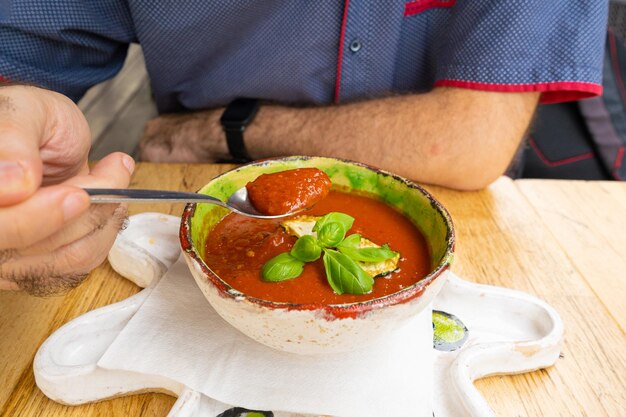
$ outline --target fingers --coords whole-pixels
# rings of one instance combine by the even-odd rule
[[[32,196],[41,185],[54,185],[86,171],[87,154],[91,143],[89,127],[80,109],[68,98],[58,93],[34,87],[20,86],[11,86],[0,89],[0,207],[16,204]]]
[[[112,205],[89,205],[89,199],[85,192],[77,187],[124,188],[128,186],[135,162],[126,154],[115,153],[98,162],[89,173],[71,178],[60,185],[41,188],[31,198],[12,206],[0,208],[0,286],[12,285],[36,295],[52,294],[70,288],[81,282],[88,272],[104,260],[125,218],[126,206]]]
[[[91,134],[89,126],[83,114],[76,104],[66,97],[47,90],[44,103],[48,114],[44,137],[40,150],[40,155],[43,162],[43,185],[57,184],[78,175],[86,175],[89,171],[87,161],[88,153],[91,146]]]
[[[7,206],[24,200],[33,194],[40,185],[42,178],[42,164],[39,152],[39,146],[42,139],[42,127],[45,123],[45,113],[34,104],[27,107],[35,107],[27,112],[24,108],[28,105],[28,100],[22,95],[6,94],[3,89],[0,93],[0,206]]]
[[[127,210],[124,205],[119,205],[96,229],[82,238],[55,251],[56,267],[59,272],[70,271],[89,272],[103,262],[115,240],[116,237],[126,218]]]
[[[78,282],[83,275],[102,261],[109,249],[121,224],[115,213],[124,210],[113,205],[90,206],[88,195],[81,188],[127,188],[134,168],[134,161],[127,155],[119,153],[109,155],[89,170],[86,159],[90,143],[89,128],[81,112],[71,100],[52,92],[35,88],[17,86],[0,89],[0,289],[8,282],[34,293],[38,291],[38,280],[51,278],[60,286]]]
[[[51,252],[42,252],[26,255],[24,252],[20,253],[14,252],[0,264],[0,282],[11,284],[34,295],[49,295],[59,293],[74,287],[86,277],[88,272],[99,265],[106,258],[107,254],[117,235],[117,232],[126,218],[126,208],[118,205],[112,213],[105,217],[103,212],[99,212],[101,223],[96,224],[93,229],[79,239],[58,248]]]
[[[35,140],[29,132],[15,128],[0,128],[0,206],[7,206],[24,200],[33,194],[40,185],[42,177],[42,165],[39,155],[39,150]]]
[[[6,206],[20,202],[27,198],[35,192],[41,181],[41,165],[34,161],[30,161],[23,159],[13,158],[0,159],[0,206]]]
[[[74,177],[67,181],[63,185],[40,188],[31,198],[18,204],[6,207],[0,207],[0,250],[11,248],[25,248],[43,240],[58,232],[71,221],[86,211],[89,206],[88,197],[85,192],[75,187],[120,188],[124,188],[128,186],[131,174],[134,167],[134,162],[130,156],[120,153],[116,153],[108,156],[95,165],[90,174]],[[77,235],[76,231],[68,230],[70,238]],[[98,209],[106,211],[115,209],[110,207]],[[61,238],[59,242],[64,243],[66,239]]]
[[[83,238],[88,235],[93,234],[104,227],[110,219],[114,216],[119,206],[112,204],[92,204],[88,210],[75,219],[68,223],[60,230],[45,239],[25,248],[13,251],[22,256],[28,256],[53,252],[64,246],[69,245]]]
[[[43,188],[39,190],[30,198],[20,203],[6,207],[0,207],[0,250],[12,248],[23,248],[31,245],[51,235],[62,228],[65,224],[77,217],[89,207],[89,198],[85,192],[74,187],[60,185]]]

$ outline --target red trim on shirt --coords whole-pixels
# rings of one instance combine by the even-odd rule
[[[595,157],[592,151],[584,154],[574,156],[554,161],[548,159],[541,151],[533,138],[529,136],[528,142],[531,147],[542,162],[546,165],[550,167],[557,167],[563,165],[570,164]]]
[[[621,75],[621,71],[619,59],[617,51],[615,35],[611,30],[608,31],[609,39],[609,47],[613,70],[614,75],[617,86],[623,101],[626,106],[626,88],[623,80]]]
[[[456,4],[456,0],[419,0],[411,2],[405,4],[404,16],[410,16],[418,14],[432,8],[451,8]]]
[[[618,149],[618,150],[615,161],[614,160],[613,170],[613,174],[614,178],[618,180],[622,180],[621,176],[618,173],[618,171],[621,167],[626,149],[626,147],[622,146]]]
[[[601,95],[603,90],[602,85],[594,83],[586,82],[560,81],[523,84],[513,84],[487,83],[470,81],[452,80],[444,80],[435,81],[435,87],[445,86],[471,89],[487,91],[506,92],[542,92],[540,103],[545,104],[577,100]]]
[[[341,77],[342,65],[342,61],[344,45],[344,40],[348,14],[349,2],[351,0],[345,0],[344,10],[343,14],[342,23],[340,34],[339,50],[338,55],[336,77],[334,96],[335,103],[339,103],[340,97]]]

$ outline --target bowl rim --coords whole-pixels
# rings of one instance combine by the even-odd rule
[[[426,190],[414,182],[396,174],[362,163],[345,159],[330,157],[306,156],[289,156],[287,157],[271,158],[254,161],[234,168],[224,172],[215,177],[200,189],[204,188],[210,183],[226,175],[255,166],[262,166],[278,162],[287,162],[297,160],[322,159],[328,159],[367,169],[391,178],[402,183],[406,186],[419,192],[428,199],[432,208],[442,216],[446,227],[446,249],[440,261],[430,273],[415,283],[394,293],[364,301],[335,304],[324,304],[320,303],[306,304],[272,301],[250,296],[232,287],[208,267],[193,244],[191,236],[191,220],[194,214],[197,203],[190,203],[186,205],[182,215],[179,233],[181,247],[183,251],[200,269],[209,282],[215,287],[222,296],[240,301],[244,300],[257,306],[275,309],[298,310],[302,311],[313,310],[322,310],[336,318],[355,317],[359,314],[392,305],[401,304],[421,296],[429,285],[449,269],[454,256],[455,246],[455,233],[453,221],[447,209]]]

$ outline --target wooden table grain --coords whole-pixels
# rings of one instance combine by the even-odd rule
[[[487,189],[479,192],[458,192],[436,187],[427,187],[450,211],[455,223],[458,239],[454,271],[468,280],[517,289],[539,296],[557,309],[565,323],[566,333],[562,356],[552,368],[520,375],[491,377],[478,381],[477,385],[498,416],[626,416],[626,341],[624,331],[626,320],[626,183],[568,181],[520,180],[502,178]],[[176,398],[161,394],[134,395],[76,407],[64,406],[47,399],[35,385],[32,368],[33,357],[41,343],[61,325],[90,310],[125,299],[139,291],[138,287],[118,275],[105,263],[92,272],[84,284],[61,297],[35,298],[19,293],[0,292],[0,416],[166,416]],[[195,191],[220,172],[229,169],[229,165],[169,165],[139,164],[130,187]],[[183,210],[181,205],[131,205],[130,212],[156,211],[178,215]]]

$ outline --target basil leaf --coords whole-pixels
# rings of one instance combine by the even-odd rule
[[[320,245],[324,247],[334,247],[340,243],[343,240],[346,233],[346,230],[341,223],[330,222],[325,224],[318,230],[317,235],[317,239]]]
[[[356,261],[367,262],[381,262],[396,257],[398,253],[391,250],[387,244],[386,244],[381,247],[367,247],[361,248],[360,245],[361,236],[357,234],[353,234],[344,239],[337,247],[338,250],[352,259]]]
[[[304,235],[297,240],[290,252],[293,257],[301,261],[306,262],[311,262],[317,260],[321,255],[321,248],[317,242],[317,240],[311,235]]]
[[[304,262],[293,257],[289,253],[285,252],[278,255],[266,262],[262,269],[262,276],[265,281],[274,282],[278,282],[298,277],[303,272]]]
[[[356,262],[340,252],[332,250],[325,249],[323,260],[328,281],[335,293],[340,294],[346,293],[355,294],[364,294],[368,293],[372,290],[374,279],[367,274]]]
[[[352,234],[348,236],[337,246],[345,247],[343,248],[348,248],[359,249],[360,246],[361,236],[360,234]]]
[[[348,256],[352,259],[356,261],[376,263],[381,262],[392,259],[398,255],[398,253],[390,250],[388,246],[378,247],[380,248],[372,247],[356,249],[341,247],[341,246],[337,248],[343,253]]]
[[[346,214],[337,212],[331,212],[321,217],[316,223],[313,228],[313,232],[319,232],[324,225],[328,223],[340,223],[344,228],[345,232],[349,231],[352,226],[354,222],[354,218]]]

